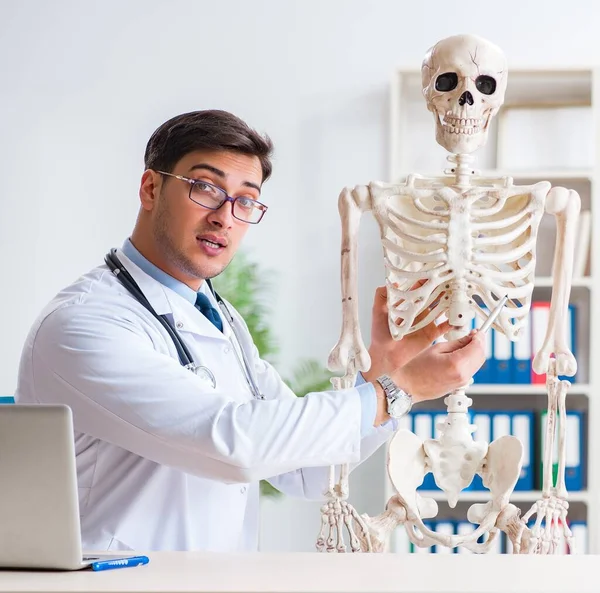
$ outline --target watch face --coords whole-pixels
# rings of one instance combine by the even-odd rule
[[[390,403],[388,412],[391,416],[395,418],[402,417],[410,411],[411,407],[411,401],[409,397],[405,396],[400,396]]]

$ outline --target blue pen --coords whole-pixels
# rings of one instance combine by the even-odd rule
[[[109,560],[93,562],[90,566],[94,571],[98,571],[137,566],[147,564],[150,559],[146,556],[136,556],[134,557],[126,557]]]

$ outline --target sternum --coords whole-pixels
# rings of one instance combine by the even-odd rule
[[[448,225],[447,250],[448,264],[453,273],[453,277],[458,279],[464,277],[467,266],[472,257],[473,240],[470,228],[470,210],[468,206],[469,202],[461,196],[457,196],[451,205]]]
[[[445,287],[449,301],[447,309],[448,319],[453,328],[447,335],[448,339],[456,339],[467,335],[471,328],[471,321],[473,317],[470,294],[466,276],[472,257],[473,241],[470,228],[470,215],[469,206],[470,202],[458,194],[450,205],[450,211],[448,229],[447,250],[449,271],[452,279]]]

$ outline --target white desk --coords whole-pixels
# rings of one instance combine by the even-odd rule
[[[280,592],[301,593],[314,592],[367,593],[390,592],[413,593],[598,593],[600,589],[600,556],[424,555],[403,556],[387,554],[219,554],[197,553],[149,553],[150,563],[146,566],[105,571],[41,572],[0,571],[0,592],[82,592],[91,593],[170,592]]]

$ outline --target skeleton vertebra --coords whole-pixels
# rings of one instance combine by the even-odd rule
[[[557,375],[575,375],[577,364],[566,343],[566,325],[575,231],[580,204],[578,193],[541,182],[528,186],[514,186],[511,178],[488,179],[477,176],[469,153],[484,145],[490,121],[503,103],[508,71],[501,51],[487,41],[473,36],[456,36],[441,41],[427,53],[422,67],[423,93],[435,118],[437,142],[453,153],[445,177],[429,178],[411,174],[402,184],[375,183],[341,191],[338,205],[342,222],[342,261],[343,325],[341,337],[329,356],[329,369],[346,373],[334,382],[335,388],[352,386],[357,372],[369,370],[370,360],[359,330],[356,281],[358,228],[363,212],[372,211],[380,230],[385,263],[390,333],[398,340],[446,314],[452,327],[445,337],[455,339],[469,334],[474,316],[485,317],[504,294],[510,299],[493,326],[515,342],[530,309],[535,273],[537,231],[544,211],[555,215],[558,229],[554,266],[554,285],[549,322],[544,344],[533,360],[535,373],[547,373],[549,407],[543,496],[522,519],[509,500],[521,470],[522,445],[516,437],[506,436],[488,444],[472,440],[475,427],[469,423],[467,413],[472,401],[465,393],[466,386],[449,394],[445,401],[448,413],[438,438],[422,442],[410,431],[397,431],[389,445],[388,474],[397,494],[380,517],[360,516],[348,503],[347,467],[343,466],[339,484],[334,486],[333,471],[328,492],[329,503],[323,507],[323,525],[346,525],[350,531],[353,550],[376,551],[384,549],[384,539],[395,526],[403,523],[412,542],[421,547],[437,544],[453,547],[460,545],[478,553],[488,551],[499,530],[507,532],[516,553],[551,553],[556,549],[558,532],[561,528],[570,544],[570,533],[566,527],[567,495],[564,480],[565,397],[569,382],[556,380]],[[437,514],[437,504],[416,492],[427,472],[432,472],[438,486],[445,492],[450,506],[455,506],[460,494],[478,472],[492,495],[489,503],[472,505],[467,518],[479,526],[469,535],[452,536],[431,532],[422,521]],[[552,489],[550,467],[557,405],[561,413],[560,432],[559,483]],[[345,551],[344,541],[320,538],[322,550]],[[536,513],[537,522],[530,531],[525,524]],[[359,528],[356,534],[349,518],[354,516]],[[483,545],[476,540],[485,533],[490,534]],[[428,311],[417,323],[418,314]]]

